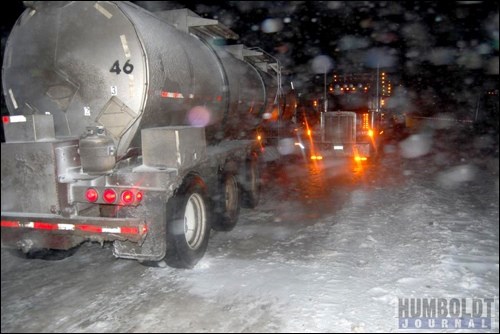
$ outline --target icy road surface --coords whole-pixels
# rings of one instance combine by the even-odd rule
[[[493,330],[474,330],[498,332],[499,254],[498,170],[468,157],[440,152],[407,160],[393,149],[381,162],[379,167],[356,173],[353,181],[346,177],[335,178],[326,161],[323,168],[290,165],[270,168],[264,175],[267,189],[257,210],[242,210],[238,226],[229,233],[212,233],[206,257],[192,270],[145,267],[134,261],[115,259],[109,247],[102,248],[96,244],[84,244],[75,255],[60,261],[27,260],[16,257],[3,249],[1,255],[1,332],[335,332],[398,332],[397,315],[398,298],[439,298],[446,297],[469,298],[495,298]]]

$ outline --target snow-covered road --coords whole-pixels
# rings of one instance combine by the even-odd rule
[[[493,329],[474,329],[483,332],[498,332],[499,260],[499,237],[498,172],[467,158],[443,159],[443,152],[406,160],[394,150],[378,166],[357,175],[354,182],[339,182],[339,187],[296,196],[284,196],[286,192],[300,191],[300,181],[312,177],[310,168],[287,166],[278,174],[296,181],[284,183],[290,188],[275,187],[264,193],[262,203],[254,210],[242,209],[239,224],[229,233],[213,232],[206,255],[193,270],[145,267],[134,261],[114,259],[110,248],[85,243],[74,256],[58,261],[27,260],[16,257],[3,249],[1,255],[1,332],[330,332],[398,332],[398,298],[494,298]],[[463,329],[448,329],[454,332],[471,332]],[[321,172],[329,174],[327,165]],[[273,182],[270,175],[265,182]]]

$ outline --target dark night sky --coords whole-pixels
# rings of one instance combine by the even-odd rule
[[[240,39],[231,43],[242,43],[250,47],[258,46],[278,57],[298,83],[302,82],[307,89],[312,89],[311,83],[315,84],[311,62],[316,56],[325,55],[333,62],[332,72],[360,72],[374,69],[374,60],[386,65],[384,70],[393,73],[393,79],[417,91],[424,90],[431,86],[445,96],[462,88],[440,88],[444,84],[457,83],[468,89],[498,89],[498,64],[492,72],[487,67],[498,61],[498,1],[492,1],[397,1],[219,1],[213,2],[191,1],[136,1],[137,4],[150,10],[160,10],[186,7],[207,18],[215,18],[239,34]],[[21,1],[13,1],[9,7],[2,10],[2,37],[6,36],[23,8]],[[273,26],[265,23],[278,23]]]
[[[498,3],[494,1],[475,2],[469,1],[456,2],[414,1],[397,2],[383,1],[253,1],[231,1],[208,5],[198,1],[186,2],[168,2],[163,6],[177,8],[188,7],[202,16],[215,17],[241,35],[239,41],[249,46],[259,46],[270,52],[280,53],[288,50],[288,64],[295,66],[305,63],[318,54],[326,54],[336,59],[339,52],[339,41],[346,35],[366,38],[369,44],[365,47],[392,47],[399,50],[408,46],[409,42],[404,30],[414,23],[419,23],[428,30],[428,41],[419,41],[435,47],[457,47],[457,41],[469,42],[473,40],[486,41],[491,38],[484,26],[488,18],[498,12]],[[266,19],[277,19],[284,21],[282,29],[276,32],[266,33],[261,30]],[[137,2],[140,6],[159,8],[161,4],[143,1]]]
[[[250,47],[260,47],[278,57],[286,70],[292,71],[291,78],[302,91],[322,92],[323,75],[314,75],[313,60],[322,55],[330,58],[333,64],[331,71],[339,73],[364,72],[374,71],[378,62],[385,71],[392,73],[393,84],[402,84],[430,104],[421,108],[430,110],[447,109],[451,111],[459,105],[466,105],[469,110],[480,91],[498,88],[498,65],[490,71],[489,66],[498,62],[498,1],[492,1],[329,1],[238,1],[216,2],[188,1],[163,3],[142,1],[136,3],[152,10],[187,7],[202,16],[217,19],[240,35],[240,39],[233,42],[245,44]],[[276,31],[266,32],[266,24],[270,19],[281,24]]]
[[[20,14],[21,14],[25,7],[23,6],[22,1],[10,1],[8,7],[4,5],[1,12],[1,20],[0,24],[2,35],[3,36],[8,33],[14,24]]]
[[[370,47],[388,47],[398,49],[408,47],[408,40],[403,34],[404,27],[417,21],[428,28],[432,41],[427,41],[438,47],[448,46],[455,47],[458,41],[486,40],[490,38],[483,26],[486,20],[494,13],[498,14],[498,1],[460,1],[456,2],[414,1],[393,2],[389,1],[213,1],[209,2],[195,1],[134,1],[139,5],[152,10],[187,7],[205,17],[216,18],[222,23],[228,26],[240,35],[239,41],[249,46],[259,46],[269,52],[281,55],[285,65],[292,67],[307,63],[311,58],[320,54],[330,55],[339,66],[339,42],[343,36],[353,36],[366,38]],[[23,9],[22,1],[13,1],[9,7],[2,9],[2,36],[8,32]],[[266,19],[276,19],[283,22],[280,31],[266,33],[261,30]]]

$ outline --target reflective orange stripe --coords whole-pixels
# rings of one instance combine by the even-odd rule
[[[1,226],[4,227],[20,227],[20,223],[17,221],[3,221],[2,219],[1,224]]]
[[[37,221],[33,222],[23,222],[8,220],[1,220],[1,227],[14,228],[30,228],[44,230],[63,230],[68,231],[77,229],[84,232],[95,233],[109,233],[132,234],[147,234],[147,225],[142,225],[138,227],[129,226],[119,227],[105,227],[94,225],[79,225],[63,223],[50,223]]]

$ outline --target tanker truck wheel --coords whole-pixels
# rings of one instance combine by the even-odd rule
[[[207,248],[211,227],[208,206],[206,187],[202,179],[196,176],[188,176],[173,198],[171,198],[167,204],[167,250],[165,260],[168,265],[177,268],[193,268],[196,264],[204,255]]]
[[[241,197],[241,206],[245,208],[255,208],[259,202],[260,196],[260,191],[261,183],[260,179],[259,160],[257,154],[254,154],[246,161],[245,168],[242,174],[243,177],[240,183],[242,196]]]
[[[240,205],[240,200],[238,183],[235,175],[230,173],[223,174],[223,176],[219,186],[219,190],[214,201],[214,218],[212,222],[212,229],[219,231],[231,231],[235,226],[239,217]]]

